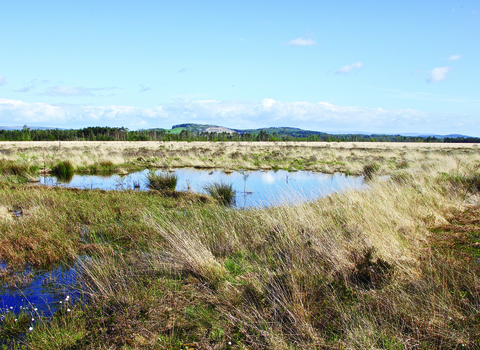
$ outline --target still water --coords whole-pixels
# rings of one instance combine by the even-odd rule
[[[221,170],[201,170],[189,168],[180,168],[172,171],[177,175],[178,179],[176,190],[182,191],[189,190],[203,193],[206,185],[213,182],[222,182],[231,183],[236,191],[236,208],[269,206],[283,204],[289,204],[312,200],[325,196],[331,193],[340,191],[350,188],[363,188],[363,176],[346,176],[340,173],[332,174],[326,174],[306,171],[290,172],[282,170],[276,171],[234,171],[228,174]],[[40,184],[44,185],[70,187],[84,189],[125,190],[125,189],[148,190],[148,183],[147,176],[149,169],[123,176],[119,175],[106,176],[88,175],[74,175],[69,182],[62,182],[53,177],[40,177]],[[156,173],[160,173],[164,170],[157,170]]]
[[[73,303],[81,297],[75,287],[78,275],[78,267],[76,263],[69,267],[65,266],[61,266],[49,271],[37,271],[28,267],[22,272],[17,273],[13,282],[0,286],[0,315],[5,315],[8,313],[13,313],[17,314],[23,311],[30,313],[34,321],[37,316],[49,317],[60,308],[67,308]],[[0,268],[6,269],[6,264],[0,262]]]

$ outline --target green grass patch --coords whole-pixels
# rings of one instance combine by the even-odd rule
[[[162,192],[167,190],[171,191],[175,191],[176,185],[177,187],[178,177],[176,174],[167,172],[165,173],[157,173],[154,171],[150,171],[147,175],[148,184],[148,188]]]

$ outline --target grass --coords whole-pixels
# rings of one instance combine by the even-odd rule
[[[67,190],[0,183],[0,256],[11,267],[21,269],[26,262],[37,267],[67,261],[81,253],[91,258],[82,260],[80,288],[88,297],[69,312],[61,312],[29,333],[24,341],[16,335],[9,338],[10,347],[37,349],[141,349],[183,349],[187,348],[248,349],[474,349],[480,346],[480,266],[477,261],[480,251],[480,198],[476,180],[479,155],[466,149],[454,150],[449,154],[435,150],[423,153],[409,148],[377,152],[373,149],[322,149],[314,162],[307,148],[302,156],[308,162],[327,166],[357,169],[357,159],[380,164],[379,174],[391,174],[389,181],[372,176],[368,190],[349,191],[299,205],[243,210],[235,210],[185,196],[176,198],[160,196],[155,192]],[[23,217],[13,219],[12,210],[21,206]],[[345,158],[331,164],[321,162],[334,156]],[[255,157],[262,165],[262,153],[257,151]],[[404,161],[409,165],[389,166]],[[271,155],[279,159],[285,155]]]
[[[126,173],[147,168],[156,169],[164,169],[180,167],[215,168],[236,170],[241,169],[253,170],[258,169],[291,169],[317,171],[329,173],[341,172],[356,175],[362,175],[364,165],[372,163],[385,164],[380,170],[379,175],[391,175],[401,168],[414,167],[427,160],[474,158],[480,161],[480,156],[474,144],[382,143],[275,142],[108,142],[85,142],[62,142],[62,147],[58,148],[58,142],[0,142],[0,153],[3,160],[37,167],[42,172],[47,171],[62,161],[70,161],[78,173],[86,174],[119,173]]]
[[[178,181],[178,177],[176,174],[167,172],[168,173],[155,173],[154,171],[150,171],[147,175],[148,185],[149,188],[161,192],[163,192],[167,190],[171,191],[175,191],[176,186]]]
[[[229,183],[221,182],[214,182],[204,187],[204,189],[208,194],[214,198],[220,203],[225,206],[230,206],[235,205],[236,201],[236,192],[233,188],[233,184]]]
[[[366,164],[363,168],[363,173],[365,180],[372,180],[373,176],[380,170],[380,165],[376,163],[368,163],[370,164]]]
[[[52,172],[58,179],[63,180],[70,180],[73,176],[74,171],[74,167],[70,161],[63,161],[61,162],[60,162],[52,168]]]

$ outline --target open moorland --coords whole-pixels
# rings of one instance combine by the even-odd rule
[[[82,298],[74,303],[66,303],[50,318],[31,310],[15,313],[0,310],[0,344],[11,349],[396,349],[479,349],[480,345],[480,154],[477,144],[299,143],[91,142],[0,142],[0,260],[0,277],[3,288],[14,288],[25,282],[24,266],[45,269],[77,263],[80,276],[75,287]],[[364,175],[368,188],[344,191],[308,203],[242,210],[230,207],[214,196],[171,190],[129,191],[82,190],[41,186],[31,183],[41,174],[54,172],[66,160],[74,172],[94,174],[131,171],[136,169],[188,167],[234,169],[271,169],[306,170]]]
[[[0,159],[38,168],[51,168],[60,161],[69,160],[78,172],[92,174],[106,172],[124,173],[136,169],[142,169],[146,167],[161,168],[193,167],[202,168],[239,169],[273,169],[308,170],[328,173],[339,172],[350,174],[362,174],[364,164],[375,162],[383,164],[382,171],[388,173],[392,169],[396,169],[401,162],[414,163],[427,160],[439,160],[445,157],[469,155],[478,155],[478,144],[413,143],[381,143],[365,142],[361,143],[339,142],[189,142],[98,142],[92,141],[40,142],[0,142]]]

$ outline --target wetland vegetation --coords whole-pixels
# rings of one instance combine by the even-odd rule
[[[4,289],[20,287],[26,269],[51,269],[61,265],[76,266],[79,301],[61,307],[51,316],[30,308],[10,312],[1,305],[0,334],[5,348],[46,349],[386,349],[474,349],[480,347],[480,155],[475,145],[423,145],[296,143],[118,143],[19,143],[0,143],[0,278]],[[52,172],[57,164],[69,160],[77,173],[126,172],[141,168],[171,168],[181,166],[230,169],[274,169],[309,170],[363,175],[369,179],[368,189],[350,190],[305,203],[234,211],[203,194],[173,190],[125,191],[88,190],[38,186],[27,182]],[[381,180],[380,175],[389,175],[388,180]]]

